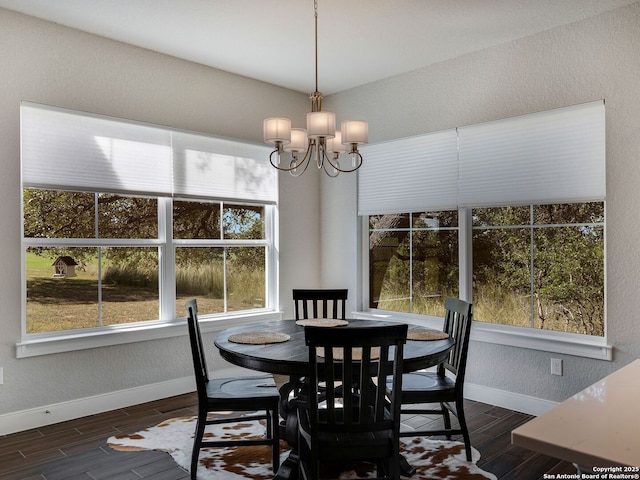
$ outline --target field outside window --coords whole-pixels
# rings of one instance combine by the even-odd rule
[[[460,239],[461,244],[471,242],[472,258],[462,258],[472,264],[470,283],[473,287],[474,319],[483,322],[604,337],[604,202],[585,203],[518,206],[473,209],[470,239]],[[369,216],[369,307],[374,309],[443,317],[444,296],[458,296],[459,272],[458,211],[391,214]]]

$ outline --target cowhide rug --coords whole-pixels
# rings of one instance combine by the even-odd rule
[[[401,447],[406,459],[417,471],[412,480],[436,479],[441,480],[482,480],[486,479],[495,480],[495,476],[482,470],[475,465],[480,456],[478,451],[473,448],[473,462],[467,462],[465,458],[464,446],[461,442],[439,441],[408,437],[403,439]],[[198,471],[198,479],[225,480],[269,480],[273,478],[270,446],[251,446],[245,447],[211,448],[201,450]],[[180,417],[165,421],[158,425],[136,433],[119,435],[109,438],[108,445],[115,450],[124,451],[159,450],[168,452],[182,468],[189,470],[196,417]],[[264,427],[256,421],[208,426],[204,437],[257,437],[263,435]],[[328,467],[322,473],[323,478],[332,479],[355,479],[375,477],[374,466],[364,463],[340,468]],[[281,461],[288,455],[286,444],[282,442]]]

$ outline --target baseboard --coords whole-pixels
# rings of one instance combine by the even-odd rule
[[[103,394],[29,409],[0,415],[0,435],[4,435],[57,423],[103,412],[173,396],[195,391],[195,382],[192,376],[167,381]]]
[[[0,435],[4,435],[87,416],[142,403],[191,392],[195,390],[193,377],[184,377],[178,379],[92,396],[0,415]],[[537,416],[557,404],[550,401],[467,382],[465,386],[465,398]],[[230,377],[244,375],[251,372],[243,369],[233,367],[215,372],[220,376],[226,376]]]
[[[465,382],[464,390],[465,394],[465,398],[492,405],[497,406],[524,413],[537,416],[545,412],[558,404],[556,402],[498,389],[477,384]]]
[[[40,427],[134,405],[196,391],[194,376],[190,376],[171,380],[107,393],[29,409],[0,415],[0,435],[3,435]],[[257,372],[233,366],[222,368],[210,376],[229,377],[246,376]]]

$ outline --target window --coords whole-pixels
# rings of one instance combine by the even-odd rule
[[[598,336],[604,336],[604,203],[593,203],[486,208],[473,209],[473,283],[474,317],[478,321]]]
[[[474,303],[474,319],[482,322],[598,336],[604,336],[604,203],[595,203],[482,208],[473,210],[472,251],[472,296]],[[459,274],[458,211],[433,213],[369,215],[369,308],[397,312],[442,316],[445,296],[458,296]]]
[[[176,244],[176,284],[177,296],[182,299],[197,298],[199,311],[203,313],[217,313],[266,308],[266,278],[267,246],[265,228],[265,206],[237,205],[220,202],[185,201],[173,201],[173,233]],[[177,304],[176,316],[182,316],[182,305]]]
[[[37,189],[30,188],[23,191],[25,253],[26,265],[26,333],[30,334],[87,328],[159,319],[159,292],[158,199],[107,194]]]
[[[370,308],[417,314],[440,316],[444,314],[444,297],[449,296],[458,297],[458,223],[456,211],[422,213],[374,215],[369,217],[369,296]]]
[[[443,316],[443,297],[451,295],[473,300],[475,321],[594,337],[605,337],[605,281],[604,272],[605,198],[604,103],[600,101],[363,147],[366,161],[359,176],[358,212],[368,223],[369,249],[363,251],[363,264],[368,271],[368,307],[375,310]],[[394,158],[391,170],[387,159]]]
[[[115,327],[134,324],[166,323],[183,316],[185,300],[197,297],[201,315],[229,315],[273,309],[275,294],[272,279],[276,255],[273,239],[277,193],[275,171],[267,166],[267,149],[249,144],[33,104],[22,104],[22,161],[24,285],[24,338],[56,337],[63,333],[110,331]]]

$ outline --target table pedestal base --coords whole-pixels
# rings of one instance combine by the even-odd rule
[[[299,474],[299,458],[297,454],[291,452],[288,457],[283,462],[279,467],[277,474],[274,476],[274,480],[298,480]]]
[[[292,376],[289,380],[281,386],[279,390],[281,399],[280,406],[280,414],[283,420],[280,424],[280,437],[284,439],[291,448],[288,456],[282,463],[279,468],[274,480],[298,480],[299,474],[299,464],[300,460],[297,452],[298,432],[297,403],[297,396],[300,390],[301,384],[301,378]]]

